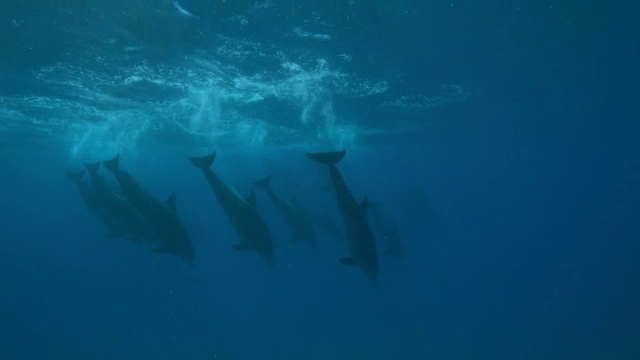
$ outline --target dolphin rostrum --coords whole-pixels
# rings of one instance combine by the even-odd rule
[[[255,202],[255,193],[252,191],[250,195],[246,200],[241,197],[233,190],[226,185],[211,168],[216,156],[216,151],[209,155],[200,157],[189,157],[192,164],[202,170],[212,189],[214,194],[240,238],[241,242],[232,246],[237,250],[247,250],[254,249],[267,259],[269,267],[272,267],[274,246],[270,232],[265,222],[256,209]]]
[[[333,185],[339,211],[341,215],[346,236],[348,249],[350,256],[339,259],[342,264],[347,265],[358,265],[371,281],[373,286],[376,287],[376,281],[379,270],[379,266],[375,238],[366,218],[366,213],[368,205],[368,199],[365,197],[362,203],[358,203],[348,188],[346,183],[336,165],[339,162],[345,157],[346,150],[334,152],[329,152],[307,153],[306,155],[313,161],[324,164],[328,166]]]

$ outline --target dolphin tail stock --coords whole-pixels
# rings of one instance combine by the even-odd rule
[[[306,153],[307,157],[316,162],[331,166],[336,164],[341,161],[344,157],[346,153],[346,149],[339,151],[328,152]]]
[[[192,156],[189,157],[189,159],[193,165],[203,170],[209,168],[214,161],[216,157],[216,153],[214,150],[214,152],[208,155],[200,157]]]
[[[76,182],[81,180],[84,175],[85,171],[83,170],[79,170],[81,171],[74,171],[76,172],[71,171],[67,171],[66,174],[69,178]]]
[[[90,173],[97,173],[98,169],[99,170],[101,163],[99,160],[98,162],[92,163],[86,163],[85,161],[84,165]]]
[[[116,154],[115,157],[110,160],[106,160],[102,161],[102,163],[107,169],[111,171],[115,171],[118,170],[119,164],[119,154]]]
[[[271,182],[272,176],[273,175],[269,175],[265,177],[264,178],[257,181],[253,182],[253,186],[259,187],[260,188],[265,189],[269,188]]]

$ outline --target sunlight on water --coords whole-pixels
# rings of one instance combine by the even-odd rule
[[[391,89],[387,80],[360,78],[337,68],[352,58],[342,53],[334,62],[322,58],[294,60],[281,51],[267,52],[260,44],[225,38],[218,55],[237,58],[261,56],[276,60],[273,67],[254,72],[238,70],[234,62],[222,63],[218,57],[202,55],[185,58],[179,65],[150,65],[145,62],[131,66],[112,65],[107,57],[97,58],[98,66],[91,69],[62,64],[41,69],[36,73],[38,81],[57,90],[52,95],[17,98],[2,97],[2,118],[9,118],[3,125],[3,131],[12,131],[19,127],[32,127],[30,133],[40,132],[68,139],[70,156],[74,158],[104,156],[120,151],[133,151],[140,139],[156,137],[186,143],[199,142],[261,148],[268,144],[336,147],[355,144],[362,135],[385,132],[385,128],[371,128],[336,107],[336,101],[343,99],[365,99],[387,93]],[[443,85],[439,94],[403,95],[376,105],[414,111],[463,101],[467,95],[464,89],[456,85]],[[398,123],[383,125],[391,127],[387,131],[398,132]]]
[[[70,142],[72,145],[70,151],[70,155],[72,159],[82,160],[91,159],[101,159],[110,157],[114,154],[124,152],[131,153],[135,151],[138,140],[147,128],[148,122],[139,113],[123,111],[119,113],[111,113],[109,118],[102,122],[93,124],[79,123],[70,135]]]
[[[190,100],[195,101],[196,112],[190,117],[189,128],[192,132],[208,135],[213,135],[216,130],[216,125],[221,121],[221,113],[220,104],[222,95],[221,93],[221,89],[212,89],[195,89],[190,92]]]

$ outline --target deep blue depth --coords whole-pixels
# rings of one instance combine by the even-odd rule
[[[472,1],[186,1],[0,1],[0,203],[0,359],[638,359],[640,220],[640,92],[640,10],[636,1],[599,2],[513,0],[479,5]],[[337,261],[348,253],[344,236],[321,226],[316,249],[290,242],[292,234],[264,192],[256,190],[257,207],[272,232],[276,249],[272,270],[256,253],[235,251],[237,236],[200,171],[189,163],[187,156],[219,152],[212,168],[242,196],[250,194],[251,183],[271,173],[274,192],[340,224],[326,170],[305,157],[304,152],[348,149],[339,167],[355,197],[380,203],[381,219],[369,212],[368,219],[375,231],[381,271],[375,289],[361,271]],[[196,251],[194,267],[123,239],[107,237],[107,229],[85,205],[65,171],[83,169],[82,163],[108,159],[121,154],[121,166],[158,200],[177,193],[177,213],[186,226]],[[379,221],[396,224],[406,252],[402,258],[386,254]]]

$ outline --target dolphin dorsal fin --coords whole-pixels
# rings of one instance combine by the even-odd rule
[[[176,213],[176,195],[174,191],[165,202],[165,203],[168,207],[173,213]]]
[[[256,206],[256,196],[254,191],[252,189],[249,195],[246,199],[247,203],[252,207],[255,208]]]
[[[362,201],[360,205],[361,211],[364,213],[362,214],[366,214],[367,210],[367,209],[369,206],[369,202],[368,197],[365,197]]]

